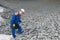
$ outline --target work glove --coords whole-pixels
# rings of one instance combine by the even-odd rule
[[[13,23],[13,27],[16,27],[15,23],[14,25]]]
[[[17,29],[17,25],[15,24],[11,25],[13,26],[13,28]]]

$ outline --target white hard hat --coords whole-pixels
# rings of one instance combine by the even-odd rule
[[[22,8],[21,11],[25,12],[24,8],[23,10]]]

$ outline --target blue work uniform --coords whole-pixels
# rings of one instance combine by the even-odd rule
[[[15,39],[16,34],[15,36],[15,28],[14,29],[12,25],[14,24],[18,25],[16,27],[17,27],[19,35],[22,31],[22,29],[20,25],[19,24],[21,21],[21,15],[19,14],[17,15],[13,14],[10,21],[10,25],[12,33],[12,35]]]

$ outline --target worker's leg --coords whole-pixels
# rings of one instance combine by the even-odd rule
[[[22,30],[21,26],[17,25],[19,35],[20,34],[22,33]]]
[[[17,37],[16,36],[15,33],[15,29],[13,28],[11,28],[13,38]]]

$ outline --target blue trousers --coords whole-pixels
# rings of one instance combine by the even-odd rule
[[[15,32],[15,27],[14,29],[11,25],[11,30],[13,38],[15,38],[16,37]],[[17,25],[18,33],[21,34],[22,30],[21,26],[18,24]]]

